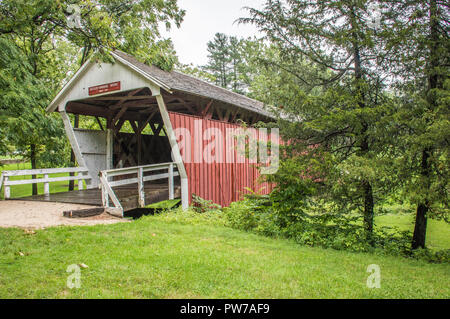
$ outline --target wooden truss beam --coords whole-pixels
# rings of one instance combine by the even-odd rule
[[[210,109],[213,103],[213,100],[210,100],[210,101],[206,106],[201,115],[203,117],[207,117],[208,114],[211,114],[212,117],[212,112],[210,112]]]
[[[90,98],[86,100],[89,101],[121,101],[126,100],[124,101],[131,100],[144,100],[153,98],[153,96],[151,95],[142,95],[140,96],[129,95],[125,96],[118,96],[104,97]],[[137,92],[133,94],[137,94],[139,92]]]
[[[103,125],[102,124],[99,118],[100,117],[95,117],[98,124],[102,132],[103,131],[104,131]]]
[[[127,106],[123,106],[113,119],[113,123],[116,124],[117,122],[127,110],[128,108]]]
[[[184,100],[180,98],[178,98],[178,100],[181,104],[183,106],[194,115],[196,115],[198,112],[192,107]],[[174,104],[167,104],[167,106],[171,106]]]
[[[138,127],[139,133],[143,133],[142,132],[145,128],[150,122],[153,117],[157,114],[157,111],[154,111],[144,122],[140,122]]]
[[[115,110],[119,109],[123,107],[128,107],[128,108],[132,107],[143,108],[151,107],[155,107],[158,105],[150,101],[134,101],[132,102],[128,102],[118,105],[114,105],[107,107],[111,110]]]

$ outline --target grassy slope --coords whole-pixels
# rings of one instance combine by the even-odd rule
[[[11,198],[17,198],[24,197],[32,195],[32,184],[26,185],[19,185],[11,186]],[[68,191],[68,181],[64,181],[60,182],[56,182],[50,183],[50,192],[52,193],[63,192]],[[18,164],[11,164],[0,166],[0,173],[4,170],[18,170],[31,169],[31,163],[20,163]],[[44,191],[44,184],[40,183],[38,186],[38,193],[43,195]],[[18,177],[12,177],[11,180],[26,179],[31,179],[31,176],[22,176]],[[58,177],[67,176],[70,174],[66,173],[67,174],[61,173],[63,174],[53,174],[49,177]],[[4,199],[3,188],[1,189],[0,199]],[[75,181],[75,189],[78,189],[78,185]],[[38,177],[42,177],[42,175],[38,175]]]
[[[234,230],[218,225],[196,224],[192,221],[164,216],[154,216],[123,224],[89,227],[61,227],[39,231],[34,235],[26,235],[23,231],[15,229],[0,229],[0,298],[70,298],[74,297],[93,298],[286,298],[413,298],[448,298],[450,294],[450,269],[448,264],[428,264],[424,262],[399,258],[302,247],[288,240],[267,238]],[[70,290],[66,288],[67,266],[74,263],[85,263],[90,267],[82,270],[82,288]],[[366,269],[369,264],[378,264],[381,268],[381,289],[367,289],[366,284],[367,276]],[[24,252],[26,256],[20,257],[18,251]]]
[[[438,222],[433,220],[428,220],[428,226],[427,247],[434,249],[450,249],[450,227],[446,224],[442,222]],[[390,214],[376,217],[376,223],[381,226],[393,226],[397,227],[401,230],[408,230],[413,231],[414,227],[414,214]],[[32,192],[32,184],[28,185],[19,185],[11,187],[11,198],[17,198],[31,196]],[[31,169],[31,163],[20,163],[0,166],[0,173],[4,170],[18,170]],[[50,183],[50,192],[53,193],[68,191],[68,181],[63,182]],[[42,183],[38,185],[38,193],[42,195],[44,186]],[[67,176],[69,174],[56,174],[51,176],[53,177]],[[24,179],[24,177],[13,177],[12,180],[17,179]],[[0,199],[3,199],[3,189],[0,193]],[[75,189],[79,189],[76,181],[75,183]],[[31,176],[26,176],[25,179],[31,179]],[[398,208],[393,211],[399,210]]]

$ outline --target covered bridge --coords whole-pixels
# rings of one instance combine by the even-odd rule
[[[255,160],[232,152],[235,148],[236,129],[242,133],[242,123],[253,124],[259,121],[267,122],[272,120],[270,113],[265,110],[262,103],[176,71],[166,72],[154,66],[144,64],[126,53],[113,51],[114,64],[88,61],[63,88],[47,108],[47,112],[60,112],[67,134],[79,166],[86,167],[91,177],[87,189],[103,188],[103,206],[111,206],[110,199],[116,208],[123,212],[124,204],[120,198],[120,187],[132,183],[138,184],[138,207],[147,204],[150,200],[143,195],[149,185],[158,179],[169,177],[166,188],[171,198],[180,193],[183,207],[188,206],[194,194],[224,206],[240,199],[247,188],[263,193],[270,192],[270,186],[265,183],[258,183],[259,171]],[[100,130],[88,130],[73,128],[68,113],[94,117],[98,121]],[[274,137],[255,130],[244,130],[245,134],[258,140],[268,140]],[[127,121],[132,128],[134,133],[120,131]],[[103,126],[100,118],[106,119]]]

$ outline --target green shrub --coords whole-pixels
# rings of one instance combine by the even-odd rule
[[[426,250],[419,252],[412,252],[410,246],[412,234],[408,231],[400,231],[396,228],[390,227],[380,227],[375,229],[371,238],[373,244],[369,244],[368,238],[361,221],[361,217],[356,214],[327,213],[327,208],[333,211],[329,204],[316,203],[316,207],[310,206],[311,213],[307,214],[299,206],[294,213],[289,214],[279,208],[283,205],[275,205],[269,196],[260,196],[253,195],[245,197],[242,201],[233,203],[227,208],[223,208],[225,224],[233,228],[254,232],[263,235],[290,238],[302,245],[353,251],[358,252],[371,252],[379,254],[397,255],[414,258],[419,258],[431,262],[449,262],[449,251],[433,252]]]
[[[428,249],[419,249],[411,252],[411,256],[412,258],[425,260],[431,263],[446,263],[450,262],[450,249],[437,251],[432,251]]]
[[[209,211],[220,210],[221,206],[217,204],[210,200],[206,200],[195,194],[192,194],[192,204],[191,208],[195,211],[199,213],[203,213]]]
[[[254,231],[261,232],[256,229],[261,227],[268,222],[262,222],[268,219],[270,212],[267,208],[267,203],[269,202],[269,198],[267,196],[255,197],[255,196],[251,199],[247,197],[242,201],[232,203],[230,207],[224,208],[224,212],[228,222],[229,226],[234,228],[243,230],[248,231]]]
[[[281,196],[249,194],[241,201],[232,203],[229,207],[222,208],[212,202],[194,195],[193,205],[190,210],[184,212],[181,208],[169,210],[161,214],[161,218],[168,222],[178,222],[193,224],[205,224],[222,225],[266,236],[289,238],[302,245],[360,252],[370,252],[386,255],[395,255],[424,260],[435,263],[450,262],[450,250],[435,252],[428,250],[411,251],[410,245],[412,236],[410,231],[401,231],[394,227],[376,227],[370,239],[373,244],[370,244],[363,226],[361,214],[341,212],[335,205],[318,200],[309,199],[299,200],[295,206],[293,196],[280,203]]]

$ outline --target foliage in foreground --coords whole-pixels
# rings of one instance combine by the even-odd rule
[[[252,66],[239,71],[241,78],[251,79],[247,94],[272,106],[279,117],[277,125],[285,141],[289,141],[283,161],[302,160],[299,154],[312,153],[326,160],[320,171],[323,185],[320,195],[347,211],[362,213],[368,234],[372,233],[374,216],[388,198],[402,192],[402,197],[416,206],[416,224],[411,248],[426,247],[427,218],[448,218],[449,210],[448,196],[449,106],[449,9],[442,1],[383,1],[371,0],[361,1],[345,0],[327,1],[309,0],[287,1],[266,0],[260,9],[248,8],[249,17],[240,19],[240,22],[254,24],[264,36],[264,42],[235,41],[239,51],[246,52],[245,64]],[[209,70],[219,79],[233,79],[233,68],[227,66],[232,57],[226,35],[218,34],[210,43]],[[291,170],[300,167],[292,165],[285,176],[277,176],[289,181],[295,175],[304,174],[305,170]],[[219,81],[218,85],[229,86],[228,81]]]
[[[64,135],[63,123],[57,114],[46,114],[45,109],[61,87],[74,74],[76,70],[90,58],[112,62],[110,51],[117,49],[133,54],[141,61],[154,64],[166,70],[171,70],[177,60],[171,40],[162,38],[159,30],[164,26],[168,29],[172,26],[179,27],[185,13],[177,4],[177,0],[157,0],[123,1],[119,2],[107,0],[90,1],[80,0],[29,0],[25,1],[4,0],[0,2],[0,155],[9,155],[14,152],[30,160],[33,168],[75,165],[75,156],[69,157],[70,147]],[[78,128],[78,116],[74,116],[74,126]],[[37,194],[37,187],[33,184],[33,194]]]

